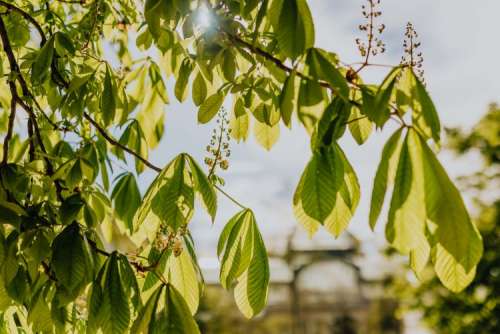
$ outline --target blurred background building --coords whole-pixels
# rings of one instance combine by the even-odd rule
[[[357,239],[347,232],[333,242],[330,235],[323,234],[318,238],[310,239],[303,233],[298,233],[295,229],[283,243],[276,240],[274,244],[282,247],[274,247],[271,253],[271,282],[267,307],[259,316],[251,320],[245,319],[235,306],[232,295],[220,287],[217,269],[207,270],[204,276],[208,286],[198,317],[203,333],[291,333],[295,334],[372,333],[402,334],[402,323],[396,318],[397,300],[384,294],[383,283],[380,279],[365,277],[357,262],[363,257]]]

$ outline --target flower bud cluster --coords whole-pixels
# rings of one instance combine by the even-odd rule
[[[214,174],[217,167],[221,168],[223,170],[227,170],[229,166],[228,158],[230,157],[231,153],[229,146],[230,136],[231,128],[230,130],[228,115],[227,111],[222,107],[217,116],[217,128],[213,129],[210,142],[206,147],[207,155],[204,160],[205,164],[209,167],[209,174],[210,176]]]
[[[403,44],[404,50],[404,54],[401,59],[401,65],[403,65],[411,67],[422,82],[424,83],[423,57],[422,53],[418,50],[422,44],[418,40],[418,33],[416,32],[412,23],[408,21],[406,28],[405,34],[405,38]]]
[[[375,21],[383,14],[378,8],[381,0],[367,0],[368,5],[362,5],[362,15],[367,21],[367,23],[359,25],[359,31],[366,33],[366,42],[359,38],[356,39],[356,44],[361,55],[367,59],[370,55],[375,56],[378,54],[384,53],[386,49],[385,43],[378,37],[382,34],[386,27],[383,23],[379,24]]]
[[[183,249],[183,239],[187,232],[187,227],[186,225],[179,228],[176,232],[172,231],[169,227],[165,226],[161,226],[158,231],[155,238],[154,243],[154,247],[162,251],[170,249],[177,258],[182,253]]]

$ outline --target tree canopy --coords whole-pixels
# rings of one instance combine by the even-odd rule
[[[368,0],[362,11],[367,23],[358,27],[365,36],[356,41],[362,58],[359,64],[345,64],[334,52],[315,47],[315,27],[307,0],[53,0],[0,0],[1,73],[0,88],[0,130],[4,134],[0,167],[0,309],[6,329],[42,332],[82,331],[112,333],[199,333],[194,317],[204,285],[189,227],[198,200],[207,212],[207,223],[217,222],[218,195],[228,197],[235,205],[235,215],[226,223],[216,248],[221,262],[220,281],[224,288],[233,290],[236,306],[250,319],[265,307],[270,271],[266,248],[252,209],[230,195],[230,187],[216,173],[228,167],[228,140],[245,141],[252,131],[258,143],[269,151],[279,138],[280,132],[293,125],[305,127],[310,136],[311,155],[293,195],[292,205],[297,220],[311,235],[323,227],[336,237],[345,230],[358,205],[361,193],[355,170],[338,141],[349,132],[361,146],[374,130],[383,131],[389,120],[400,125],[384,147],[373,185],[369,225],[375,227],[388,189],[393,187],[386,228],[387,241],[401,253],[408,254],[411,267],[418,274],[431,265],[442,283],[452,291],[462,291],[472,280],[482,253],[482,239],[466,210],[460,194],[436,157],[434,149],[440,146],[440,118],[424,83],[414,27],[408,25],[402,63],[390,67],[382,83],[364,83],[362,72],[374,64],[369,60],[386,49],[380,37],[385,27],[380,21],[379,0]],[[166,104],[174,98],[184,103],[190,97],[198,108],[198,124],[218,123],[203,167],[188,153],[181,153],[168,163],[155,166],[147,157],[163,137]],[[143,196],[137,179],[148,168],[158,173]],[[112,239],[120,239],[127,249],[112,247]],[[230,111],[221,110],[225,100],[233,103]],[[175,82],[173,92],[168,91],[166,82]],[[130,51],[133,44],[141,51]]]

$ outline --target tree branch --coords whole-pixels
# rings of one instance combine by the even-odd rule
[[[10,140],[12,139],[14,122],[16,114],[16,101],[14,97],[12,97],[11,102],[11,109],[9,117],[7,134],[6,135],[4,139],[3,150],[2,166],[8,162],[9,148]]]
[[[268,52],[250,43],[245,41],[241,38],[239,36],[233,35],[227,32],[224,32],[228,37],[234,44],[240,44],[255,54],[259,55],[263,57],[269,61],[273,63],[279,68],[288,73],[291,73],[294,69],[290,67],[285,64],[279,59],[274,56]],[[316,81],[320,86],[328,89],[332,91],[335,95],[340,96],[340,93],[338,89],[330,85],[327,81],[317,80],[299,71],[295,70],[295,74],[303,79],[308,80]],[[360,103],[354,100],[348,100],[348,102],[356,106],[360,106]]]
[[[153,164],[142,156],[126,146],[122,144],[115,139],[102,127],[86,112],[83,113],[84,118],[88,120],[98,131],[109,143],[120,148],[126,152],[132,155],[138,159],[150,168],[158,172],[159,172],[163,169]]]
[[[13,52],[5,25],[2,17],[0,15],[0,37],[2,41],[3,47],[8,59],[11,72],[14,76],[15,80],[19,81],[24,96],[30,97],[34,101],[34,97],[31,93],[18,65]],[[19,97],[15,83],[13,80],[9,80],[9,86],[12,98],[27,112],[32,124],[33,129],[36,136],[38,144],[42,152],[46,154],[47,152],[42,139],[36,118],[36,116],[31,106],[27,104]],[[46,157],[44,157],[48,175],[51,176],[54,174],[54,170],[50,160]],[[61,194],[62,188],[57,179],[54,183],[56,187],[56,192],[60,201],[62,201],[62,196]]]

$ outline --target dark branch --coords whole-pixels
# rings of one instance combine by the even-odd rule
[[[2,41],[3,47],[8,59],[11,72],[16,80],[20,83],[24,96],[29,97],[33,100],[35,100],[29,89],[27,84],[20,70],[12,49],[6,28],[2,18],[0,15],[0,36]],[[40,132],[34,111],[32,107],[24,102],[19,96],[17,92],[15,81],[9,80],[9,85],[12,98],[27,112],[32,124],[33,129],[39,146],[42,152],[45,154],[47,153]],[[50,160],[46,157],[44,157],[48,175],[51,176],[54,174],[54,170]],[[58,197],[62,202],[62,196],[61,194],[62,188],[58,180],[54,181]]]
[[[2,165],[6,164],[8,162],[9,148],[10,140],[12,139],[14,122],[16,114],[16,101],[14,97],[12,97],[11,102],[11,109],[9,117],[7,133],[4,139],[3,152]]]
[[[132,155],[138,159],[150,168],[158,172],[161,172],[161,168],[153,164],[139,154],[134,151],[126,146],[120,143],[116,140],[102,127],[86,112],[83,113],[85,119],[87,119],[98,131],[109,143],[120,148],[126,152]]]

